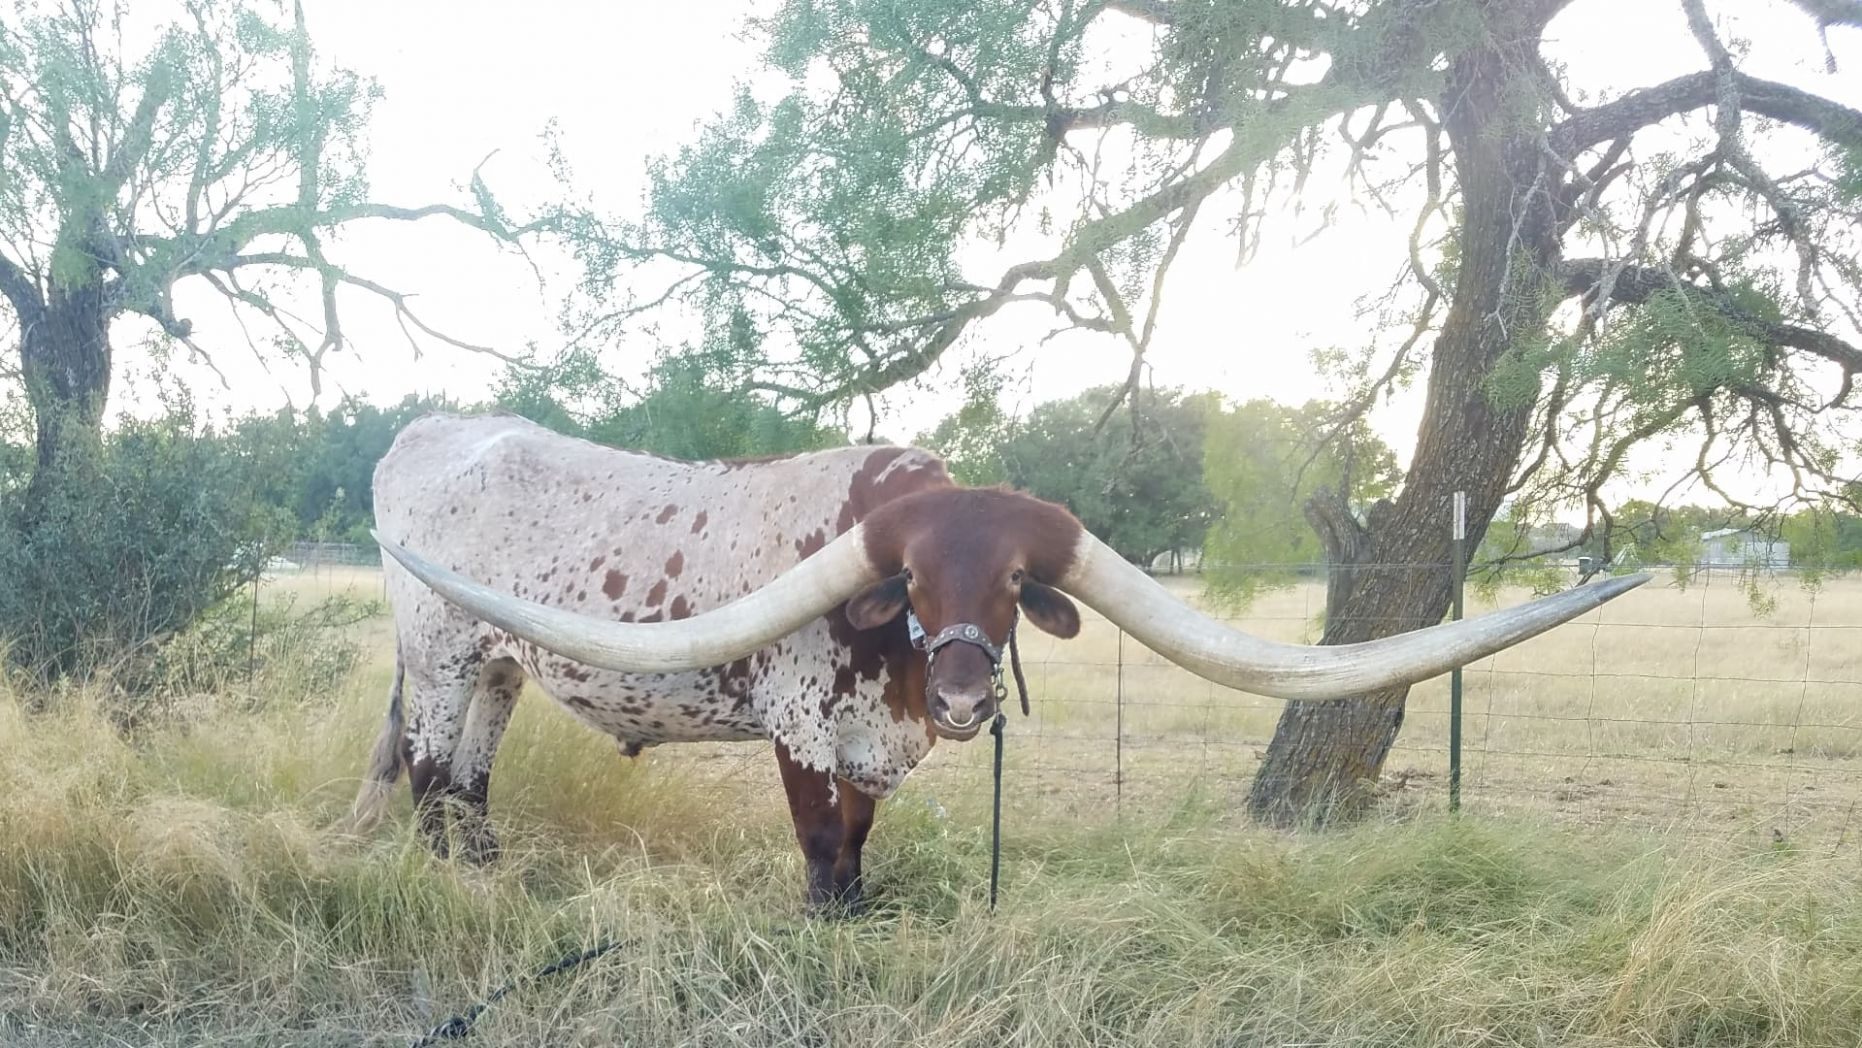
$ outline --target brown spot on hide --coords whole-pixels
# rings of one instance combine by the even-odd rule
[[[663,579],[654,584],[649,590],[646,596],[646,603],[648,607],[656,607],[663,603],[667,593],[667,581]]]
[[[669,609],[669,619],[678,620],[688,618],[692,612],[690,606],[684,595],[674,597]]]
[[[905,495],[920,491],[950,489],[954,486],[941,462],[933,458],[920,466],[887,470],[900,456],[908,453],[907,449],[893,447],[877,449],[871,453],[850,481],[846,498],[836,520],[836,534],[844,533],[876,509]]]
[[[817,529],[816,531],[797,540],[794,544],[796,551],[800,558],[805,559],[822,549],[826,543],[826,529]]]
[[[704,528],[708,521],[708,512],[701,510],[695,517],[691,529],[691,534],[699,534]]]
[[[673,504],[667,504],[655,519],[655,522],[662,525],[670,521],[679,512],[679,507]]]
[[[665,573],[668,578],[678,578],[682,572],[684,565],[684,557],[682,551],[675,551],[668,559],[665,564]]]
[[[611,600],[619,599],[627,588],[629,577],[615,569],[611,569],[607,572],[601,591]]]
[[[599,569],[606,560],[606,555],[598,555],[592,559],[587,570],[592,574]]]

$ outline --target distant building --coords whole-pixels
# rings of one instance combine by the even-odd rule
[[[1784,570],[1790,566],[1790,543],[1783,541],[1771,541],[1746,529],[1725,528],[1701,533],[1700,539],[1701,547],[1699,565],[1706,568]]]
[[[1153,574],[1170,574],[1201,573],[1203,553],[1198,547],[1184,550],[1168,551],[1158,554],[1151,563],[1150,570]]]

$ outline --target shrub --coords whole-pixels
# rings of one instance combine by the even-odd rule
[[[125,421],[96,449],[97,461],[67,474],[69,482],[43,485],[38,497],[25,499],[24,465],[10,456],[0,460],[0,492],[8,493],[6,510],[0,512],[0,637],[7,638],[7,658],[15,668],[41,681],[122,668],[124,662],[143,659],[240,590],[259,571],[277,539],[286,533],[284,515],[257,496],[273,456],[252,451],[200,424],[184,404],[155,422]]]

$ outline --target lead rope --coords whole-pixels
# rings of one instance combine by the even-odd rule
[[[1006,688],[1001,679],[998,665],[997,686],[997,713],[992,723],[991,733],[994,738],[992,835],[989,903],[991,912],[995,911],[998,897],[1001,849],[1001,819],[1002,775],[1005,735],[1006,715],[1002,710],[1002,700],[1006,698]],[[1010,662],[1024,716],[1030,715],[1030,704],[1025,676],[1021,664],[1015,630],[1012,625],[1008,639]]]
[[[471,1031],[473,1025],[489,1007],[522,984],[532,982],[579,966],[625,945],[627,940],[607,940],[595,947],[568,955],[537,971],[527,979],[515,979],[505,984],[463,1013],[454,1016],[435,1027],[427,1035],[412,1040],[410,1048],[427,1048],[441,1041],[465,1038]]]
[[[991,732],[994,738],[994,780],[989,904],[992,914],[996,908],[998,893],[1001,851],[1001,818],[1002,772],[1006,715],[999,710],[992,723]]]

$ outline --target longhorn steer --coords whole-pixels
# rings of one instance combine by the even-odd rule
[[[525,675],[585,724],[615,737],[629,754],[663,742],[771,738],[807,868],[808,904],[860,903],[860,858],[877,803],[895,790],[938,738],[971,739],[994,714],[1001,648],[1020,617],[1061,638],[1077,634],[1080,618],[1065,589],[1156,650],[1203,677],[1234,688],[1282,698],[1332,698],[1425,679],[1540,633],[1646,581],[1646,576],[1611,579],[1485,616],[1355,646],[1309,647],[1271,643],[1229,629],[1182,604],[1084,530],[1066,509],[1015,492],[956,487],[936,456],[899,447],[851,447],[760,462],[681,462],[603,447],[511,417],[426,416],[405,429],[375,471],[376,536],[397,562],[386,570],[397,638],[397,674],[388,717],[355,810],[358,827],[374,821],[403,765],[408,769],[420,823],[437,852],[447,852],[447,808],[458,810],[464,852],[482,862],[497,853],[486,807],[492,762]],[[904,621],[909,607],[927,634],[916,651]]]

